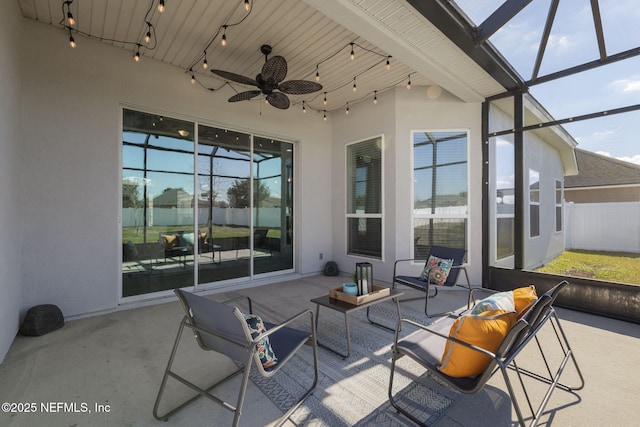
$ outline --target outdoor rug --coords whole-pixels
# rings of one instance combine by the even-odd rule
[[[393,332],[370,323],[366,320],[366,309],[350,313],[351,355],[346,359],[320,346],[318,350],[320,375],[316,389],[291,416],[290,420],[297,426],[386,426],[415,426],[412,422],[397,412],[388,401],[388,390]],[[462,397],[461,393],[433,381],[418,364],[405,357],[398,361],[394,383],[394,390],[401,405],[405,405],[415,416],[426,424],[434,424],[444,416],[452,405]],[[272,378],[265,378],[257,374],[252,376],[253,383],[278,407],[284,412],[298,399],[313,381],[313,358],[311,350],[303,349]],[[318,341],[346,355],[344,315],[321,306],[318,330]],[[371,318],[376,321],[394,327],[397,317],[395,305],[390,300],[371,307]],[[409,304],[402,304],[402,316],[424,324],[430,323],[421,309],[412,310]]]

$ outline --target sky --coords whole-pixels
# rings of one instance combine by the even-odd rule
[[[547,110],[554,118],[559,119],[640,104],[640,56],[607,65],[552,82],[533,86],[530,92]],[[561,0],[559,4],[549,40],[538,75],[541,76],[598,59],[599,55],[590,4],[590,0]],[[621,114],[564,125],[565,129],[576,139],[579,148],[610,156],[618,159],[640,164],[640,111]],[[525,80],[530,80],[551,0],[534,0],[490,38],[491,42],[516,69]],[[637,0],[599,0],[607,53],[610,55],[640,47],[640,8]],[[458,4],[476,24],[480,23],[505,0],[457,0]]]

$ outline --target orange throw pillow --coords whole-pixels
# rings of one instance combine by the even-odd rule
[[[468,314],[459,317],[451,327],[449,336],[492,352],[496,351],[511,327],[517,320],[516,312],[504,310],[489,310],[477,315]],[[489,357],[477,351],[448,340],[444,351],[439,369],[443,373],[452,377],[468,377],[480,374],[487,368],[491,360]]]
[[[536,290],[534,285],[529,285],[529,286],[518,288],[513,290],[515,308],[517,312],[519,317],[527,311],[530,307],[537,299],[537,295]]]

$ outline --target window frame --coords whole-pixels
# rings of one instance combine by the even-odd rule
[[[385,196],[384,192],[385,184],[384,171],[385,165],[384,134],[379,134],[345,144],[345,243],[345,254],[348,256],[361,257],[384,261],[385,245],[385,241],[384,237],[385,233],[384,216]],[[380,165],[379,212],[377,213],[364,213],[350,212],[352,204],[350,200],[352,192],[349,187],[353,184],[351,179],[356,179],[356,171],[350,171],[351,164],[350,149],[358,144],[368,143],[374,141],[376,141],[380,149]],[[365,220],[372,219],[380,219],[380,253],[375,255],[367,253],[354,252],[351,247],[350,240],[350,221],[354,219]]]
[[[555,208],[554,212],[555,224],[555,233],[562,233],[564,230],[564,214],[563,191],[563,180],[559,179],[555,179]],[[558,213],[560,214],[558,219]]]
[[[541,186],[540,172],[534,169],[528,168],[528,184],[527,188],[528,192],[529,212],[529,238],[536,238],[541,236],[541,217],[540,202],[542,194],[541,193]],[[538,187],[537,189],[531,187],[537,183]],[[533,176],[537,176],[536,181],[532,181]],[[537,222],[534,224],[534,219]],[[536,215],[533,215],[535,211]]]
[[[422,219],[427,220],[433,219],[437,220],[444,219],[460,219],[464,220],[464,245],[466,250],[469,251],[470,245],[470,229],[469,225],[470,217],[470,201],[471,199],[469,191],[471,187],[470,182],[470,163],[469,158],[471,139],[471,131],[467,128],[452,128],[448,129],[414,129],[410,131],[410,135],[411,153],[410,157],[411,167],[411,197],[410,201],[411,205],[410,209],[411,215],[411,242],[415,241],[415,228],[416,220]],[[466,197],[467,208],[465,214],[416,214],[415,209],[415,153],[414,136],[419,133],[455,133],[457,132],[466,134],[465,160],[466,166]],[[425,260],[417,256],[416,252],[416,244],[412,242],[411,246],[411,258],[415,260],[415,263],[421,263]],[[467,260],[471,259],[469,253],[467,253]]]

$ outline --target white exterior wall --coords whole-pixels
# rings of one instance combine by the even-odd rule
[[[524,183],[525,206],[524,213],[524,252],[523,269],[533,269],[538,267],[561,254],[564,249],[564,229],[560,232],[555,232],[555,180],[564,181],[564,171],[558,151],[540,139],[534,133],[528,132],[525,134],[524,167],[525,178]],[[531,168],[539,173],[540,185],[540,235],[536,237],[530,237],[530,219],[528,182],[529,178],[528,172]]]
[[[305,114],[295,108],[285,111],[262,107],[255,102],[227,103],[231,88],[215,94],[191,84],[184,70],[144,58],[137,64],[128,52],[80,36],[77,49],[70,49],[65,32],[31,21],[24,21],[21,72],[25,83],[21,94],[24,101],[24,161],[21,169],[26,171],[20,193],[26,195],[21,208],[23,247],[26,263],[23,275],[23,301],[17,305],[23,311],[36,304],[51,303],[58,305],[66,317],[115,308],[119,305],[121,232],[120,216],[121,134],[121,105],[250,132],[296,142],[295,165],[297,272],[303,274],[321,271],[325,262],[318,259],[317,252],[324,252],[325,260],[331,257],[331,194],[331,165],[330,128],[317,113]],[[41,64],[47,64],[46,73]]]
[[[20,202],[22,193],[20,189],[21,176],[24,170],[21,166],[22,152],[22,119],[21,96],[22,83],[20,64],[21,48],[20,43],[22,24],[18,2],[5,2],[0,18],[0,194],[2,198],[0,205],[0,233],[3,237],[4,244],[0,246],[0,271],[2,275],[0,282],[0,346],[0,364],[9,349],[19,328],[20,312],[22,305],[22,269],[29,269],[28,263],[23,264],[21,246],[20,221],[21,217]]]
[[[412,194],[413,188],[412,171],[413,165],[411,131],[424,129],[441,130],[468,130],[468,205],[469,212],[467,226],[467,268],[472,286],[480,286],[482,275],[482,141],[481,122],[482,124],[481,103],[465,103],[443,90],[439,98],[431,99],[427,94],[427,88],[397,89],[397,125],[396,133],[399,142],[395,167],[396,182],[394,188],[397,199],[394,207],[397,213],[395,220],[396,233],[394,244],[397,259],[409,258],[413,244],[412,233],[412,211],[413,205]],[[422,270],[423,264],[414,265],[414,272],[418,275]],[[390,277],[395,259],[391,259]]]
[[[481,257],[482,243],[481,236],[482,200],[481,171],[481,104],[464,103],[444,91],[438,99],[428,99],[426,88],[414,87],[410,89],[398,88],[378,95],[379,102],[375,105],[367,101],[351,106],[348,117],[344,112],[335,112],[331,117],[333,128],[333,159],[334,217],[333,248],[334,258],[342,272],[349,273],[354,270],[356,262],[367,261],[373,264],[374,277],[381,282],[390,283],[393,275],[393,265],[396,259],[409,258],[412,250],[412,211],[413,203],[411,196],[413,190],[412,171],[412,152],[411,131],[419,129],[445,130],[450,129],[469,129],[469,205],[468,240],[470,281],[478,286],[481,279]],[[383,261],[346,255],[346,153],[345,146],[350,143],[364,140],[383,134],[384,193],[383,218],[384,224]],[[424,265],[416,264],[416,276],[422,269]]]

